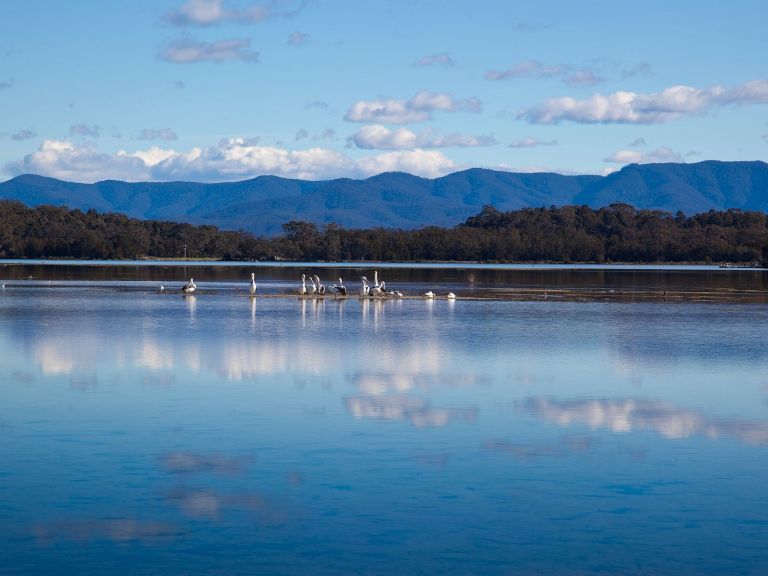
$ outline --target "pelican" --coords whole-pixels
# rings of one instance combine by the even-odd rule
[[[189,283],[184,285],[181,289],[182,292],[186,294],[190,294],[196,291],[196,286],[192,278],[191,277]]]
[[[255,280],[255,273],[251,273],[251,281],[249,287],[249,292],[251,296],[255,295],[255,294],[257,290],[257,286]]]
[[[317,286],[317,290],[318,294],[323,295],[324,295],[326,291],[326,287],[321,283],[318,275],[314,276]]]
[[[372,296],[376,296],[382,294],[382,287],[379,283],[378,278],[378,272],[374,270],[374,282],[373,286],[369,290],[369,294]]]
[[[310,289],[310,293],[314,295],[317,291],[317,286],[313,277],[310,274],[309,279],[312,285]]]
[[[456,297],[456,296],[453,292],[449,292],[446,297],[450,300],[454,300]]]
[[[343,284],[342,278],[340,276],[339,278],[339,283],[338,285],[334,284],[332,288],[334,291],[343,296],[347,296],[347,289]]]
[[[360,290],[360,296],[363,297],[368,296],[370,291],[369,281],[368,280],[365,276],[361,276],[361,280],[362,284]]]
[[[164,291],[165,290],[165,286],[161,284],[159,288],[160,291]]]
[[[299,296],[300,295],[306,295],[307,293],[306,279],[306,275],[302,273],[302,281],[301,285],[298,289]]]
[[[429,299],[433,299],[435,296],[435,294],[430,290],[424,294],[425,297]]]

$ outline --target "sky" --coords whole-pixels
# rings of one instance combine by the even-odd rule
[[[0,5],[0,181],[28,172],[82,183],[110,179],[133,181],[235,181],[266,174],[302,179],[363,178],[387,171],[403,171],[430,178],[473,167],[528,172],[607,174],[631,163],[718,160],[768,160],[768,3],[763,0],[712,2],[685,0],[608,1],[382,0],[1,0]]]

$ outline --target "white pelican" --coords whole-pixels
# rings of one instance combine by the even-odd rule
[[[433,299],[435,296],[435,294],[430,290],[424,294],[425,297],[429,299]]]
[[[338,285],[334,284],[332,288],[335,292],[343,296],[347,296],[347,289],[343,284],[342,278],[340,276],[339,278],[339,283]]]
[[[161,290],[159,291],[163,291],[165,290],[165,286],[161,284],[159,288]]]
[[[317,286],[317,290],[318,294],[323,295],[324,295],[326,291],[326,287],[321,283],[318,275],[314,276]]]
[[[298,290],[299,295],[306,295],[307,293],[306,279],[306,275],[302,273],[302,283]]]
[[[255,280],[255,273],[251,273],[251,281],[249,287],[249,294],[253,296],[256,292],[257,290],[257,286]]]
[[[310,289],[310,293],[314,295],[317,291],[317,286],[313,277],[310,274],[309,279],[312,285]]]
[[[455,299],[456,297],[456,296],[453,292],[449,292],[446,297],[451,300]]]
[[[378,272],[374,270],[374,284],[370,288],[368,293],[372,296],[376,296],[382,294],[382,287],[379,283],[378,278]]]
[[[186,294],[190,294],[196,291],[196,286],[193,280],[193,278],[190,278],[190,281],[181,288],[181,291]]]
[[[361,280],[362,284],[360,290],[360,296],[363,297],[368,296],[370,291],[369,281],[368,280],[365,276],[361,276]]]

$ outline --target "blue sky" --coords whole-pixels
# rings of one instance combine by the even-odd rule
[[[312,179],[367,176],[398,169],[430,178],[470,167],[605,174],[630,162],[725,160],[768,160],[768,4],[759,0],[735,0],[729,3],[692,1],[485,1],[207,0],[2,0],[0,16],[0,180],[31,172],[85,183],[105,179],[231,181],[267,174]]]

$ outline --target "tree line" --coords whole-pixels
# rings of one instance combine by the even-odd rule
[[[321,227],[298,219],[284,224],[281,236],[260,238],[244,231],[223,231],[214,226],[133,219],[121,214],[74,210],[53,206],[28,207],[18,201],[0,200],[0,258],[82,258],[86,259],[199,258],[233,260],[378,261],[617,262],[768,262],[768,218],[765,213],[732,209],[689,216],[651,210],[639,210],[622,203],[598,209],[581,206],[529,208],[503,212],[489,205],[460,225],[450,228],[430,226],[415,230],[375,228],[347,229],[333,223]]]

